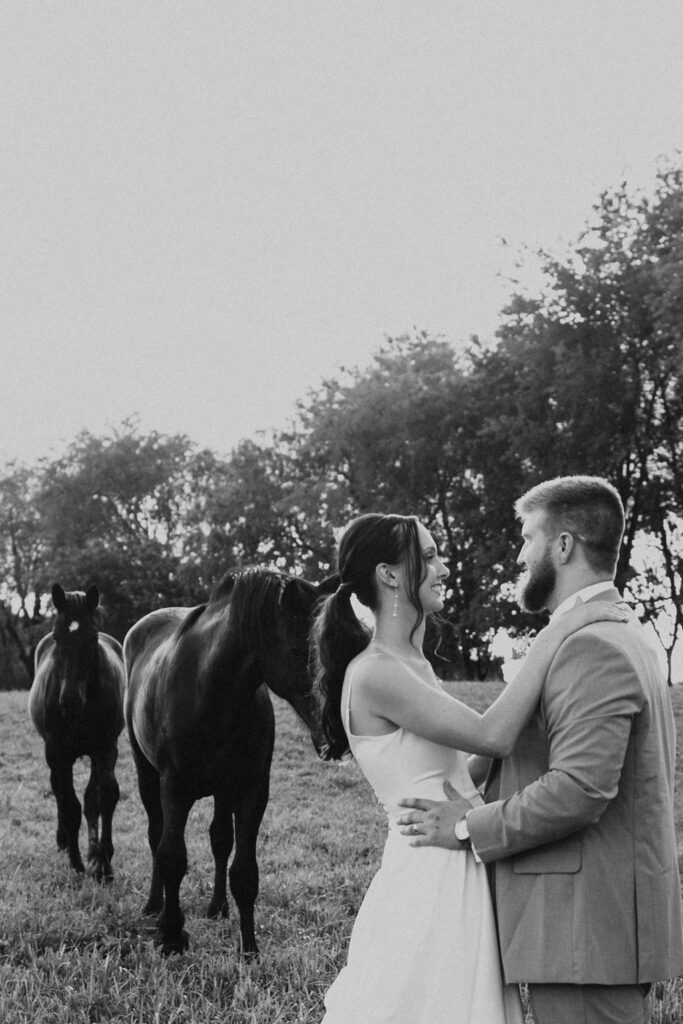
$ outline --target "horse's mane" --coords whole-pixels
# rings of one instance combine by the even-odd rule
[[[230,598],[230,608],[227,626],[230,634],[242,645],[248,646],[262,642],[265,638],[268,628],[272,626],[281,592],[288,577],[278,571],[253,567],[249,567],[234,574],[231,582],[221,580],[210,603]]]
[[[208,609],[214,610],[220,605],[229,603],[227,626],[229,633],[241,644],[258,643],[264,639],[268,627],[272,623],[277,604],[284,585],[290,577],[276,570],[250,566],[227,572],[213,587],[208,602],[193,609],[186,617],[178,628],[178,636],[182,636]]]
[[[65,591],[66,606],[63,612],[57,612],[56,618],[62,615],[69,618],[82,618],[85,610],[86,593],[82,591]],[[99,606],[92,611],[88,613],[98,627],[101,620],[101,611]]]

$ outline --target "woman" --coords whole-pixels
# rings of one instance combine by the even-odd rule
[[[482,801],[468,772],[466,751],[487,757],[507,755],[537,703],[545,674],[557,649],[570,633],[597,618],[621,616],[602,605],[586,604],[541,631],[517,677],[482,716],[444,692],[422,650],[427,615],[441,611],[448,572],[427,529],[412,516],[366,514],[352,521],[341,538],[338,560],[340,586],[321,610],[315,629],[316,678],[323,697],[324,728],[333,759],[351,752],[388,813],[389,830],[380,868],[366,894],[352,931],[347,964],[326,994],[324,1024],[522,1024],[523,1016],[518,987],[503,984],[492,907],[485,867],[468,851],[412,846],[397,825],[399,798],[407,794],[442,800],[444,782],[449,782],[474,805]],[[375,614],[373,635],[354,615],[351,594]]]

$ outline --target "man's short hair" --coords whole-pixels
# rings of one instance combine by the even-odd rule
[[[565,531],[571,534],[584,544],[587,560],[593,569],[613,575],[615,570],[624,529],[624,508],[617,490],[605,479],[597,476],[575,475],[554,478],[536,485],[519,498],[515,505],[515,512],[520,519],[538,510],[546,512],[549,528],[557,533]]]

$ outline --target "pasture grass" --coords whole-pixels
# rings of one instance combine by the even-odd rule
[[[236,911],[218,923],[204,917],[212,888],[213,866],[208,837],[211,801],[199,801],[192,810],[186,832],[189,868],[180,893],[191,947],[185,954],[164,959],[153,944],[153,922],[141,916],[150,877],[145,815],[139,800],[132,758],[125,733],[121,738],[118,770],[121,798],[114,819],[114,881],[102,886],[89,877],[76,877],[55,842],[56,814],[41,742],[28,720],[25,692],[0,693],[0,1023],[5,1024],[241,1024],[318,1024],[323,1015],[323,995],[344,963],[350,929],[368,883],[378,866],[384,837],[384,815],[354,763],[320,764],[291,708],[276,699],[277,735],[269,804],[259,838],[260,893],[256,913],[261,958],[247,965],[239,959]],[[683,979],[657,986],[654,1024],[675,1024],[683,1020]],[[456,695],[483,709],[499,691],[496,683],[452,683]],[[683,753],[679,752],[676,814],[680,858],[683,839]],[[683,687],[674,690],[674,703],[683,747]],[[75,774],[80,798],[87,778],[88,762],[78,762]]]

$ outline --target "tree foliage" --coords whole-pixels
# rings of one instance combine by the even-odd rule
[[[537,296],[512,295],[494,340],[458,348],[423,331],[384,341],[367,368],[342,369],[303,398],[289,427],[267,439],[243,441],[223,460],[182,436],[142,435],[127,421],[108,438],[81,433],[61,458],[32,467],[10,466],[0,484],[0,551],[4,584],[0,596],[0,671],[4,680],[28,677],[35,638],[45,629],[46,595],[54,579],[73,589],[97,582],[103,594],[108,628],[120,637],[138,616],[159,605],[199,603],[226,569],[252,563],[270,563],[316,580],[332,571],[336,532],[356,514],[369,510],[416,513],[436,536],[451,567],[441,651],[454,673],[485,675],[497,627],[520,633],[537,623],[519,611],[513,594],[519,533],[513,510],[515,499],[539,480],[566,473],[595,473],[611,479],[625,502],[627,525],[617,580],[659,632],[669,656],[682,627],[683,505],[683,169],[666,167],[647,195],[620,185],[600,196],[587,229],[565,256],[538,253],[545,283]]]
[[[0,588],[0,681],[6,678],[24,686],[32,678],[33,654],[36,645],[43,633],[45,580],[44,573],[44,540],[37,496],[40,485],[40,477],[36,470],[19,464],[13,464],[8,473],[0,482],[0,570],[3,582]]]

